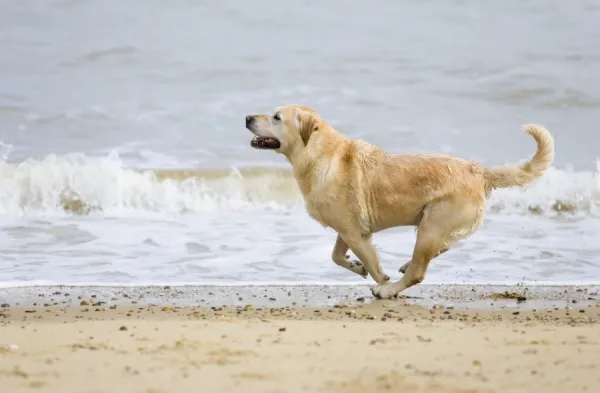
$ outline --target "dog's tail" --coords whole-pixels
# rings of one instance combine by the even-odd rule
[[[523,127],[523,131],[533,137],[537,144],[537,151],[532,159],[520,165],[509,165],[488,169],[486,169],[484,175],[490,188],[503,188],[515,186],[523,186],[541,176],[551,165],[554,159],[554,141],[552,136],[546,128],[540,125],[534,124],[530,124]]]

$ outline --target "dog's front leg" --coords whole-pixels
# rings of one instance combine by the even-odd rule
[[[374,279],[377,284],[384,284],[390,280],[390,277],[385,274],[382,269],[379,260],[379,258],[375,249],[372,244],[370,236],[365,236],[341,235],[341,237],[362,263],[369,274]]]
[[[363,278],[367,278],[368,273],[364,266],[361,262],[348,259],[350,258],[346,254],[349,248],[349,247],[339,234],[338,234],[334,248],[332,254],[332,258],[334,262],[338,265],[351,271],[363,277]]]

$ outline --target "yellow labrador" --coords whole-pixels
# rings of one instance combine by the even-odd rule
[[[526,125],[523,130],[537,142],[537,151],[531,160],[521,164],[488,169],[473,161],[437,154],[390,154],[379,148],[361,140],[350,140],[332,127],[315,110],[299,105],[286,105],[276,109],[273,114],[246,115],[246,127],[255,135],[250,144],[255,148],[273,150],[284,155],[291,164],[309,215],[324,226],[333,228],[338,234],[332,254],[334,263],[366,278],[368,273],[378,285],[371,288],[373,293],[378,298],[392,298],[402,291],[423,281],[429,262],[449,249],[452,244],[473,234],[482,223],[487,198],[493,189],[514,186],[522,186],[541,176],[554,160],[554,142],[550,133],[541,125]],[[378,255],[372,244],[372,234],[395,226],[417,226],[417,237],[411,260],[398,269],[405,274],[398,282],[391,282],[380,266]],[[351,249],[361,262],[350,260],[346,253]]]

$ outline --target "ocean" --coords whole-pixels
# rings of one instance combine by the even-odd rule
[[[492,3],[457,0],[342,2],[327,0],[233,2],[133,0],[124,2],[69,0],[2,1],[0,44],[0,286],[51,285],[166,285],[189,284],[234,285],[294,284],[371,284],[334,264],[330,257],[336,234],[310,219],[284,156],[250,148],[251,134],[243,127],[246,114],[269,111],[289,102],[311,106],[348,137],[363,139],[393,152],[442,152],[492,165],[522,161],[535,153],[535,141],[520,132],[522,123],[543,123],[556,138],[555,164],[541,179],[525,188],[496,190],[490,198],[484,225],[477,233],[431,263],[425,283],[508,284],[599,284],[600,272],[600,3],[590,0],[575,2],[531,0]],[[384,270],[396,280],[399,267],[409,260],[415,237],[413,228],[397,228],[374,235]]]

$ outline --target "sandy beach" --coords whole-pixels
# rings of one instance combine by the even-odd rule
[[[523,288],[461,287],[434,288],[423,286],[417,296],[390,301],[375,301],[360,287],[299,287],[95,288],[87,287],[19,288],[0,290],[0,382],[5,392],[172,392],[427,392],[595,392],[600,384],[598,368],[600,356],[600,306],[596,288],[558,287]]]

